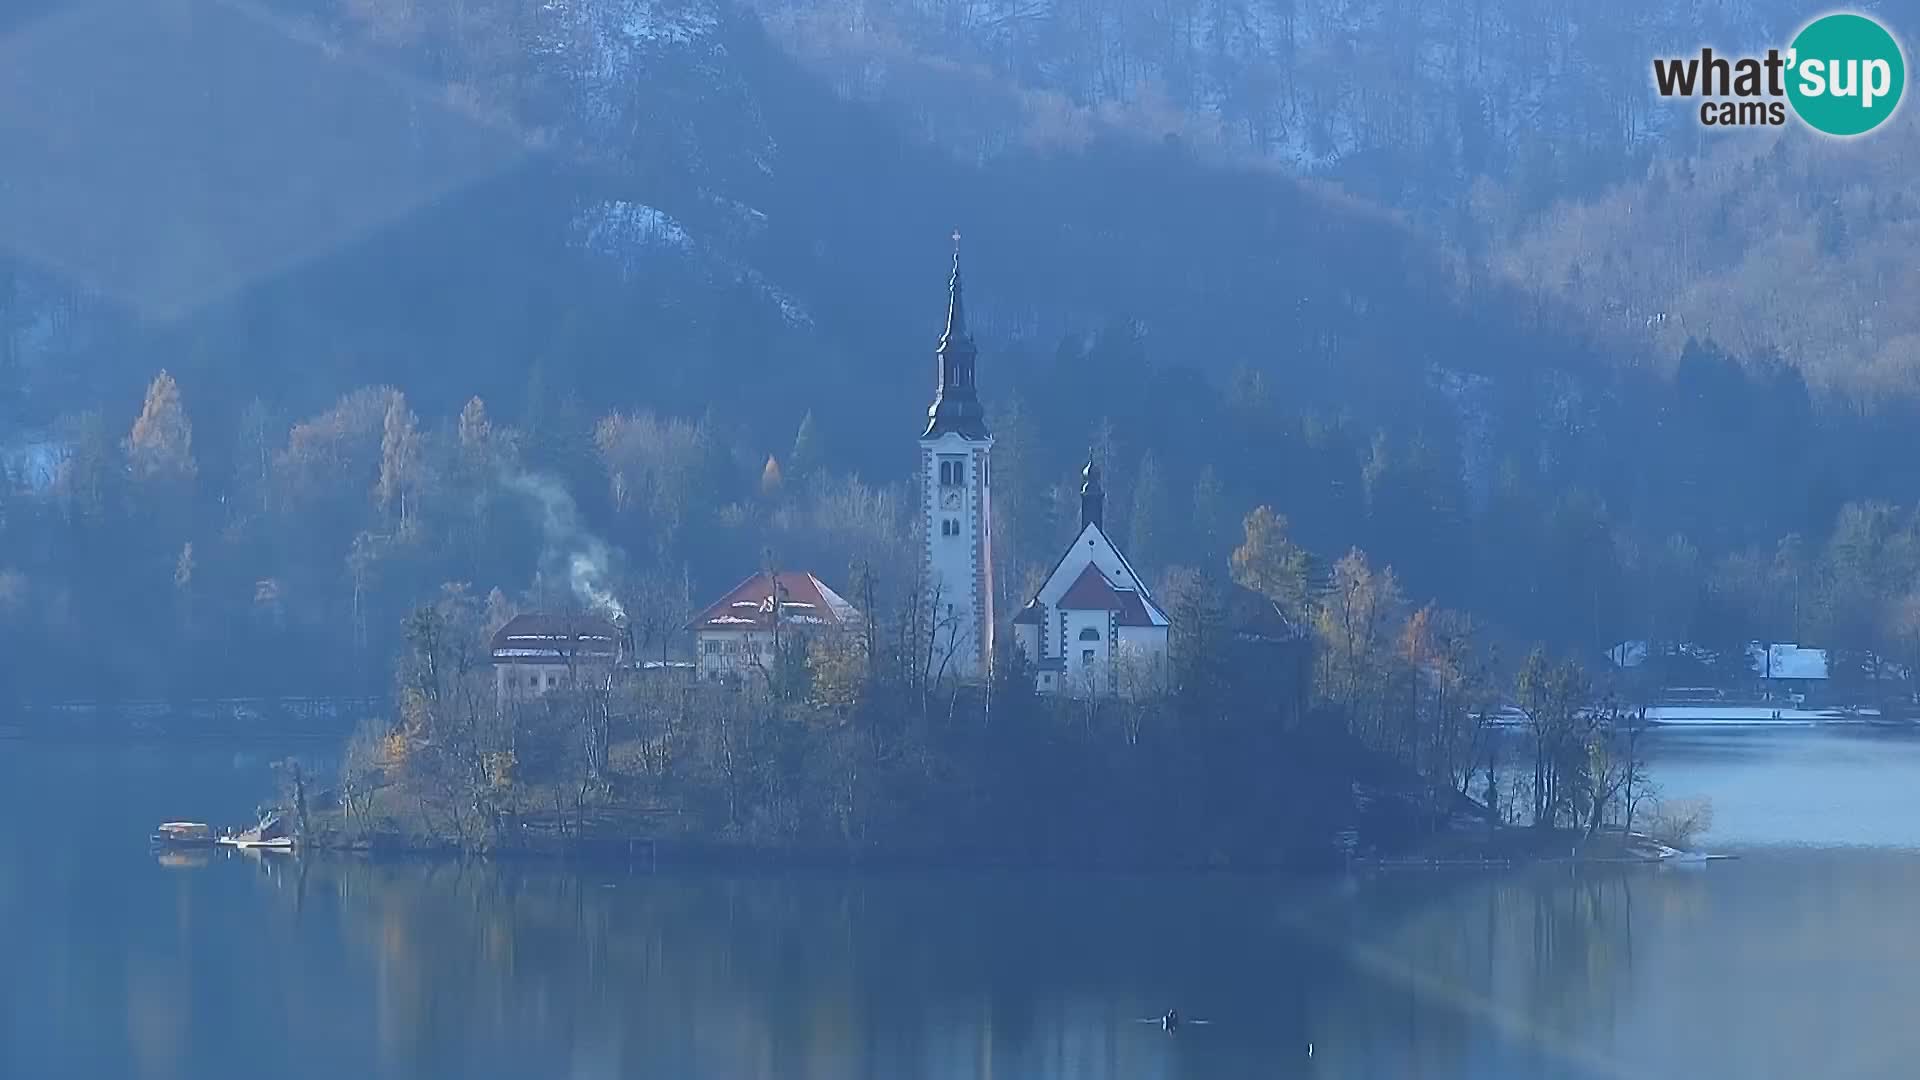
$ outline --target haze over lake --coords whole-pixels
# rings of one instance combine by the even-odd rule
[[[1920,738],[1836,729],[1658,735],[1654,773],[1669,794],[1712,797],[1716,824],[1704,845],[1743,857],[1711,866],[1388,875],[1353,880],[1002,873],[747,874],[512,863],[208,858],[203,865],[163,866],[145,851],[144,836],[163,817],[242,820],[268,792],[264,751],[177,745],[112,748],[0,742],[0,935],[0,1075],[168,1077],[1009,1077],[1419,1076],[1445,1078],[1906,1076],[1919,1045],[1920,947],[1910,916],[1920,870]],[[1215,1022],[1171,1037],[1138,1020],[1172,1007]]]

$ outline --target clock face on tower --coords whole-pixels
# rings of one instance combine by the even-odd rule
[[[963,494],[957,490],[949,490],[943,494],[942,501],[943,508],[949,510],[956,510],[960,509]]]

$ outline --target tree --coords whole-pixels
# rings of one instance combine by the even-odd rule
[[[799,425],[789,457],[789,469],[797,480],[811,477],[821,465],[821,449],[816,431],[813,413],[809,410],[804,415]]]
[[[1658,646],[1683,643],[1692,640],[1703,581],[1699,550],[1686,536],[1676,533],[1655,551],[1647,575],[1649,590],[1647,601],[1647,638],[1655,654],[1664,657],[1669,651]]]
[[[192,426],[185,413],[178,387],[172,376],[163,370],[151,382],[140,414],[134,423],[127,440],[128,460],[135,478],[144,483],[156,482],[174,484],[185,483],[193,478],[197,469],[192,452]]]
[[[1166,525],[1166,493],[1164,480],[1156,456],[1149,449],[1142,456],[1135,480],[1130,527],[1131,538],[1130,549],[1131,559],[1136,564],[1151,567],[1159,565],[1163,558],[1161,545]]]
[[[1468,615],[1428,604],[1409,616],[1400,635],[1400,652],[1410,670],[1415,697],[1413,721],[1417,734],[1415,768],[1430,779],[1449,778],[1453,792],[1466,795],[1482,762],[1488,732],[1484,717],[1489,696],[1487,665],[1476,646],[1476,628]]]
[[[1619,802],[1623,807],[1622,827],[1630,831],[1637,798],[1636,790],[1645,788],[1645,762],[1640,743],[1645,727],[1645,708],[1630,709],[1616,699],[1611,698],[1589,711],[1584,728],[1587,818],[1582,840],[1590,840],[1602,823],[1609,808]]]
[[[59,463],[54,485],[55,493],[70,525],[101,522],[124,512],[124,470],[99,412],[89,411],[66,419],[59,426],[69,449]]]
[[[420,485],[422,459],[417,417],[408,408],[404,395],[397,391],[391,391],[384,417],[379,477],[376,488],[379,505],[384,509],[394,509],[397,503],[399,533],[406,536],[413,529],[408,503]]]
[[[457,436],[463,456],[470,462],[477,463],[484,462],[489,455],[493,427],[482,398],[474,395],[463,407],[458,419]]]
[[[717,500],[709,461],[713,454],[713,437],[705,423],[670,418],[663,419],[644,412],[634,415],[612,414],[599,421],[593,436],[608,483],[614,511],[637,518],[637,527],[652,534],[657,554],[670,558],[688,524]]]
[[[1217,470],[1209,463],[1202,468],[1196,480],[1193,495],[1192,522],[1201,552],[1208,558],[1217,558],[1221,543],[1225,505],[1223,489]]]
[[[1230,702],[1233,673],[1229,665],[1225,637],[1226,610],[1217,575],[1177,566],[1166,573],[1161,592],[1168,605],[1170,682],[1187,715],[1210,719]]]
[[[1356,547],[1336,563],[1329,588],[1315,612],[1314,624],[1320,645],[1318,686],[1322,698],[1342,708],[1352,731],[1375,748],[1403,754],[1409,750],[1407,732],[1388,730],[1386,690],[1395,673],[1391,670],[1395,629],[1401,617],[1402,597],[1391,567],[1373,571],[1365,554]]]
[[[1527,718],[1527,733],[1533,757],[1533,824],[1539,828],[1555,828],[1564,807],[1571,802],[1570,789],[1586,766],[1587,745],[1575,736],[1579,714],[1591,698],[1591,685],[1585,672],[1576,661],[1553,662],[1542,647],[1535,646],[1515,678],[1515,702]]]
[[[184,544],[176,561],[173,577],[182,627],[191,627],[193,615],[192,596],[194,585],[195,562],[193,545],[190,541]]]
[[[861,704],[866,689],[865,664],[858,637],[850,633],[823,633],[814,635],[806,641],[806,659],[808,670],[809,699],[814,706],[844,715]]]
[[[238,421],[233,454],[233,495],[236,502],[247,507],[249,513],[262,512],[266,506],[266,497],[270,488],[279,421],[264,400],[255,396],[242,410]]]
[[[1263,504],[1248,514],[1243,523],[1244,541],[1231,555],[1234,581],[1279,603],[1291,618],[1301,618],[1306,611],[1308,591],[1308,558],[1306,552],[1289,540],[1287,519]]]

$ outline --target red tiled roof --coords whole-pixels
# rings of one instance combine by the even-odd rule
[[[1122,606],[1119,596],[1111,584],[1095,565],[1089,563],[1075,581],[1058,600],[1056,607],[1066,610],[1118,610]]]
[[[1121,603],[1117,623],[1122,626],[1151,626],[1155,624],[1140,593],[1136,591],[1126,591],[1118,593]]]
[[[1063,610],[1103,610],[1116,612],[1118,626],[1155,626],[1148,607],[1148,601],[1138,589],[1117,587],[1091,562],[1062,596],[1056,606]]]
[[[841,626],[859,620],[859,612],[811,573],[785,570],[777,575],[783,624]],[[769,629],[773,626],[772,579],[763,572],[752,575],[692,619],[688,625],[691,630]]]

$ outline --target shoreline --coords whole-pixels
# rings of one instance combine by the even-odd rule
[[[662,868],[695,868],[751,871],[854,870],[1052,871],[1108,874],[1176,874],[1204,876],[1316,876],[1344,871],[1505,870],[1541,865],[1604,866],[1693,864],[1737,858],[1669,846],[1639,833],[1623,839],[1618,833],[1599,833],[1578,852],[1561,845],[1579,833],[1562,829],[1541,836],[1525,826],[1503,828],[1446,851],[1344,858],[1331,848],[1325,857],[1250,859],[1080,859],[989,851],[851,850],[771,847],[702,839],[611,838],[468,847],[449,840],[381,834],[350,837],[324,832],[321,839],[299,841],[295,851],[337,857],[412,860],[462,860]]]

